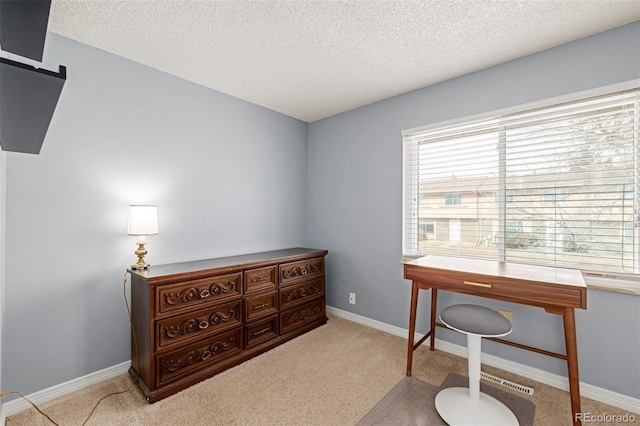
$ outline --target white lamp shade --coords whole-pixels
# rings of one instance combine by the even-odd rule
[[[153,235],[158,234],[158,228],[157,205],[130,205],[129,216],[128,234],[136,236],[147,235]]]

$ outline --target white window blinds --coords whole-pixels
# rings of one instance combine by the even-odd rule
[[[602,96],[404,134],[404,164],[403,251],[408,256],[438,253],[619,273],[639,274],[639,136],[640,132],[639,93],[638,88]]]

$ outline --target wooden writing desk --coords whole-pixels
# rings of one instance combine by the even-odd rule
[[[407,360],[407,376],[411,375],[413,352],[430,336],[430,349],[434,350],[435,331],[437,326],[445,327],[443,323],[436,322],[437,290],[443,290],[540,307],[551,313],[563,316],[566,351],[566,355],[559,354],[496,338],[489,339],[539,353],[563,359],[567,361],[573,425],[580,425],[581,421],[575,415],[581,412],[574,308],[586,309],[586,286],[580,271],[549,267],[504,263],[498,261],[471,259],[434,255],[429,255],[404,264],[404,278],[412,281],[412,289]],[[421,340],[414,344],[416,315],[419,290],[432,289],[430,330]]]

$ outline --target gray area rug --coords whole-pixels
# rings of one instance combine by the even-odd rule
[[[450,373],[440,387],[434,386],[414,377],[405,377],[358,422],[358,426],[379,425],[442,425],[446,426],[446,424],[437,413],[434,402],[436,394],[442,389],[455,386],[468,387],[468,378],[455,373]],[[481,391],[498,399],[511,409],[516,416],[521,426],[532,426],[535,412],[535,405],[531,401],[481,382]]]

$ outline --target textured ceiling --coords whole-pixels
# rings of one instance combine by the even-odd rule
[[[640,0],[550,0],[536,1],[500,0],[362,1],[299,1],[129,0],[53,0],[49,20],[50,31],[293,117],[309,122],[537,52],[632,22],[640,19]]]

